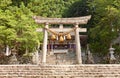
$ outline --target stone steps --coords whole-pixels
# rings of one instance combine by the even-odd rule
[[[89,65],[85,64],[87,65],[47,65],[43,66],[39,65],[1,65],[0,68],[0,78],[120,78],[120,65]]]

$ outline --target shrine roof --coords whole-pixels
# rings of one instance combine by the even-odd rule
[[[45,23],[52,24],[87,24],[88,20],[90,20],[91,16],[91,15],[87,16],[78,17],[66,18],[50,18],[38,16],[33,16],[33,19],[35,19],[35,23],[36,22],[40,24],[47,24]]]

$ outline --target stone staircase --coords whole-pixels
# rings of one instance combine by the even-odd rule
[[[101,65],[103,64],[99,65],[100,64],[94,65],[95,64],[91,65],[89,65],[85,64],[87,65],[81,64],[83,65],[43,65],[45,66],[41,65],[1,65],[0,68],[0,78],[120,78],[120,65],[114,65],[116,64],[111,65],[105,64],[107,65]]]

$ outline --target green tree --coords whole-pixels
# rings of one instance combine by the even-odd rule
[[[89,0],[75,0],[75,1],[71,3],[68,7],[66,7],[65,11],[64,9],[63,17],[76,17],[85,16],[90,14],[89,11],[88,3],[86,2]],[[66,2],[69,3],[70,3],[70,1]],[[72,1],[73,0],[71,0],[71,1]]]
[[[29,3],[27,7],[31,9],[31,11],[37,15],[45,17],[63,17],[64,16],[65,17],[68,13],[65,15],[64,15],[66,10],[67,10],[71,7],[69,6],[73,6],[71,5],[77,1],[80,1],[78,0],[68,0],[70,1],[66,0],[44,0],[38,1],[40,0],[36,0],[29,2]]]
[[[0,6],[0,45],[3,46],[3,49],[7,47],[8,45],[11,48],[16,48],[17,52],[22,52],[23,54],[26,50],[26,49],[30,52],[34,52],[35,48],[41,40],[41,35],[37,35],[39,34],[36,32],[36,28],[37,26],[33,19],[32,20],[33,13],[26,7],[25,7],[24,3],[21,2],[20,6],[19,7],[17,6],[12,5],[11,7],[12,3],[11,1],[6,4],[6,0],[3,0],[2,3],[5,3]],[[17,44],[18,43],[20,44]]]
[[[28,52],[26,51],[33,52],[34,50],[34,49],[39,42],[40,40],[38,36],[39,36],[36,31],[36,26],[37,26],[32,18],[33,14],[26,6],[25,8],[25,5],[23,3],[19,6],[21,7],[15,7],[14,9],[12,8],[11,12],[14,12],[14,18],[17,22],[15,27],[13,28],[15,29],[17,33],[17,37],[16,40],[20,45],[17,47],[19,48],[23,51],[24,51]]]
[[[91,2],[90,1],[89,7],[90,5],[92,16],[93,14],[93,18],[92,18],[93,20],[91,25],[92,25],[90,29],[90,41],[91,47],[94,53],[95,52],[102,52],[107,53],[111,43],[113,39],[115,39],[118,35],[120,23],[119,21],[120,19],[120,12],[118,4],[117,5],[116,7],[116,1],[119,1],[117,0],[108,0],[110,1],[104,0],[96,0]]]

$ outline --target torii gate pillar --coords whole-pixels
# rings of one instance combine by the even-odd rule
[[[44,36],[43,45],[43,49],[42,47],[43,52],[42,55],[43,53],[42,59],[42,63],[45,64],[46,64],[46,60],[47,50],[47,46],[48,34],[47,30],[44,29]],[[48,23],[46,23],[45,28],[48,28]]]
[[[80,24],[75,24],[76,29],[75,32],[75,37],[76,49],[77,60],[78,64],[82,64],[81,49],[80,41],[79,34],[79,28],[78,30],[79,26],[78,25]]]

